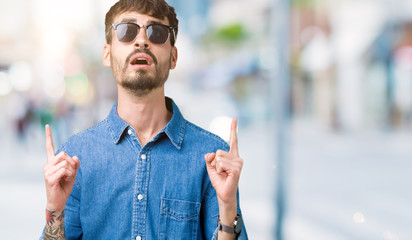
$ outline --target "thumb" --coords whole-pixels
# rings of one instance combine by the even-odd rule
[[[72,159],[75,161],[76,165],[76,171],[80,166],[80,162],[78,157],[76,156],[75,155]]]
[[[215,157],[215,153],[209,153],[205,155],[205,160],[207,165],[210,165],[213,160]]]

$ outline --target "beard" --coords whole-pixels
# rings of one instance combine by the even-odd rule
[[[113,56],[111,57],[112,65],[112,69],[118,84],[136,96],[144,96],[148,94],[153,90],[163,86],[168,78],[170,66],[171,66],[170,59],[171,55],[165,64],[159,64],[156,58],[150,51],[137,49],[128,56],[125,61],[123,68],[121,68],[119,63]],[[129,66],[130,58],[134,55],[139,52],[143,52],[149,55],[153,60],[154,68],[155,66],[154,72],[150,69],[138,69],[133,72],[127,71]]]
[[[150,76],[148,70],[140,69],[135,72],[134,76],[128,75],[124,72],[122,72],[122,77],[119,83],[122,87],[131,92],[137,96],[143,96],[149,93],[153,90],[163,86],[167,79],[169,73],[168,69],[163,68],[163,70],[156,66],[155,76]]]

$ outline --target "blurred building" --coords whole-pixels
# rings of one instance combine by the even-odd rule
[[[297,4],[292,10],[291,28],[292,40],[291,56],[292,76],[292,101],[293,111],[297,116],[311,118],[336,130],[355,130],[361,128],[379,128],[409,126],[410,99],[409,82],[405,72],[400,73],[399,62],[404,67],[410,39],[409,20],[397,12],[388,10],[387,2],[371,1],[366,1],[355,3],[328,1],[314,1]],[[403,6],[394,4],[388,8],[393,10]]]

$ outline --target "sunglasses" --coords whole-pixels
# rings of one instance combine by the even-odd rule
[[[161,44],[165,43],[168,39],[171,32],[175,33],[173,27],[164,25],[157,23],[153,23],[146,26],[144,25],[139,25],[135,23],[127,22],[121,22],[119,23],[113,23],[112,26],[115,31],[117,38],[121,42],[128,43],[134,41],[139,33],[141,28],[145,28],[147,36],[150,41],[155,44]]]

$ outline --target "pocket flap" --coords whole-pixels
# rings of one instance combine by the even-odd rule
[[[194,202],[181,200],[171,199],[162,198],[161,204],[161,208],[162,212],[167,214],[177,219],[181,220],[185,220],[193,218],[198,216],[200,211],[200,205],[202,205],[198,202]]]

